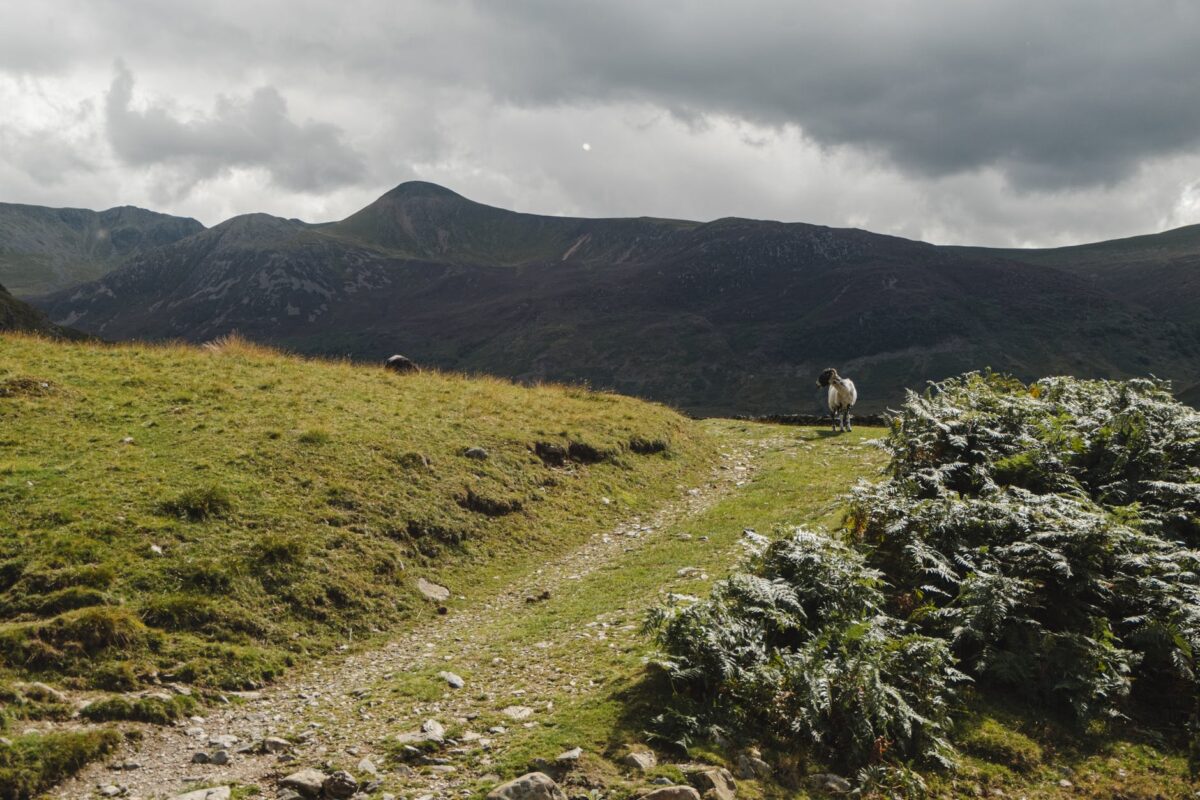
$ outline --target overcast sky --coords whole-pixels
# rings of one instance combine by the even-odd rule
[[[624,0],[285,0],[41,0],[35,3],[0,0],[0,201],[97,208],[130,204],[196,217],[208,225],[250,210],[315,221],[342,218],[400,182],[416,178],[437,182],[478,201],[524,211],[588,216],[755,217],[863,228],[944,243],[1051,245],[1103,239],[1200,223],[1200,4],[1194,2],[899,0],[855,2]]]

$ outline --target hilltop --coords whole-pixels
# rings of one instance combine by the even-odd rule
[[[77,698],[95,701],[171,681],[212,692],[254,688],[340,645],[368,640],[404,621],[436,614],[418,589],[421,578],[452,588],[440,602],[451,610],[485,577],[554,556],[627,517],[652,507],[707,469],[715,454],[707,436],[670,410],[617,396],[557,387],[521,388],[503,381],[431,373],[403,376],[344,363],[304,361],[230,340],[215,348],[68,344],[6,334],[0,341],[0,721],[67,719]],[[35,766],[14,776],[0,751],[0,778],[38,781],[36,773],[68,769],[36,746],[103,750],[113,743],[68,726],[66,745],[47,739],[21,740]],[[148,700],[129,707],[98,705],[97,718],[170,719],[191,705]],[[19,688],[18,682],[44,680],[73,695],[72,705]],[[13,736],[29,724],[15,721],[1,735]]]
[[[17,296],[43,294],[98,278],[124,263],[129,257],[175,241],[203,230],[204,226],[194,219],[171,216],[130,206],[118,207],[99,212],[82,209],[0,203],[0,280]]]
[[[986,365],[1028,378],[1048,373],[1117,378],[1151,372],[1174,380],[1184,396],[1200,387],[1200,335],[1183,307],[1200,294],[1187,280],[1169,283],[1181,310],[1167,326],[1153,298],[1062,263],[1082,264],[1082,256],[1067,254],[1040,264],[1032,253],[941,247],[860,230],[731,218],[704,223],[650,218],[584,219],[524,214],[486,206],[431,183],[404,183],[343,221],[314,225],[257,214],[238,217],[164,247],[142,253],[101,279],[35,300],[55,320],[110,339],[180,339],[201,342],[233,331],[299,352],[376,360],[397,351],[441,368],[485,372],[525,381],[552,380],[586,384],[669,403],[698,415],[818,410],[815,374],[833,363],[860,385],[860,411],[880,411],[926,381]],[[1189,240],[1176,248],[1195,259],[1200,244]],[[1114,262],[1127,265],[1137,256],[1124,251]]]

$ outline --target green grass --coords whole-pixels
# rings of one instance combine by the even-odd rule
[[[630,514],[647,510],[707,468],[715,454],[711,437],[669,409],[612,395],[554,386],[524,388],[498,380],[429,373],[407,377],[339,362],[304,361],[230,339],[213,348],[63,344],[32,337],[0,335],[0,384],[38,389],[0,395],[0,679],[42,679],[66,689],[129,690],[155,677],[217,688],[253,688],[340,644],[360,645],[392,627],[435,611],[414,589],[419,575],[452,587],[451,607],[477,592],[479,574],[563,551]],[[533,450],[542,441],[587,455],[550,467]],[[465,449],[480,446],[490,454],[483,462],[463,457]],[[113,717],[145,718],[135,705]]]
[[[120,734],[110,728],[15,737],[10,744],[0,743],[0,800],[29,800],[76,771],[85,764],[111,751],[121,740]]]
[[[714,581],[725,576],[740,554],[739,540],[745,527],[766,534],[800,523],[838,533],[843,521],[842,495],[858,478],[879,476],[886,457],[867,441],[884,433],[879,429],[860,429],[849,435],[831,436],[819,429],[770,427],[712,420],[702,424],[726,443],[742,437],[775,439],[759,473],[745,486],[700,515],[686,519],[606,568],[596,571],[546,601],[518,608],[502,629],[478,632],[483,665],[493,656],[517,663],[530,658],[562,669],[565,675],[591,675],[599,687],[582,694],[564,680],[536,695],[536,702],[552,701],[554,712],[537,715],[539,725],[526,729],[501,716],[500,708],[521,700],[499,692],[471,727],[479,731],[496,724],[508,725],[509,735],[496,740],[489,765],[474,768],[511,778],[571,747],[582,746],[586,755],[576,774],[605,786],[607,794],[617,798],[637,796],[658,773],[678,771],[666,763],[642,779],[615,765],[631,747],[652,747],[661,753],[660,761],[690,759],[732,767],[737,754],[710,743],[695,743],[687,754],[673,743],[655,738],[648,721],[663,710],[662,695],[670,690],[657,670],[646,666],[655,649],[640,629],[647,610],[671,592],[704,597]],[[959,772],[924,774],[931,797],[958,798],[980,789],[1000,789],[1009,797],[1061,797],[1060,780],[1070,779],[1080,797],[1185,797],[1191,792],[1184,753],[1146,738],[1131,726],[1116,726],[1082,735],[1026,709],[999,709],[975,701],[960,711],[958,731],[964,755]],[[397,676],[388,685],[393,706],[434,702],[446,692],[433,667],[426,673]],[[805,791],[784,782],[739,781],[739,797],[806,797]],[[770,763],[801,772],[823,770],[819,764],[797,764],[785,753],[767,753]],[[493,678],[459,669],[470,685],[493,685]],[[682,566],[699,567],[709,578],[676,576]],[[397,722],[397,731],[420,720]],[[594,635],[604,625],[605,638]]]

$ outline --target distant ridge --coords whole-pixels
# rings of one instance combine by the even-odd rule
[[[815,375],[830,364],[856,380],[863,414],[899,404],[904,390],[969,369],[992,368],[1027,378],[1060,373],[1107,378],[1153,373],[1174,380],[1181,397],[1192,398],[1200,389],[1200,269],[1200,237],[1189,229],[1075,248],[1030,251],[938,246],[860,230],[732,218],[705,223],[647,218],[586,219],[525,214],[480,204],[438,185],[420,181],[400,184],[345,220],[315,225],[258,214],[245,215],[129,258],[123,266],[97,280],[35,300],[55,320],[107,338],[179,338],[200,342],[232,331],[299,351],[377,360],[398,351],[432,366],[498,374],[522,380],[581,382],[670,403],[696,414],[819,413]]]
[[[129,257],[175,241],[203,230],[204,226],[194,219],[171,216],[131,206],[121,206],[98,212],[89,210],[0,203],[0,280],[18,297],[45,293],[97,278],[126,261]]]

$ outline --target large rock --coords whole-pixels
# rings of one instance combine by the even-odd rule
[[[764,779],[770,776],[772,768],[755,750],[739,755],[736,764],[737,777],[744,779]]]
[[[228,786],[221,786],[196,790],[175,796],[170,800],[228,800],[231,796],[231,788]]]
[[[278,781],[281,787],[294,790],[305,797],[314,798],[319,796],[328,776],[321,771],[311,768],[305,768],[289,775]]]
[[[657,765],[657,759],[655,753],[648,751],[635,751],[629,753],[620,760],[622,764],[635,770],[641,772],[645,772],[651,769]]]
[[[734,800],[736,792],[736,784],[732,775],[729,771],[723,768],[708,768],[692,772],[688,776],[688,780],[700,793],[705,800]]]
[[[410,359],[400,354],[395,354],[384,360],[384,367],[389,370],[402,374],[422,372],[420,367]]]
[[[673,785],[654,790],[642,796],[640,800],[701,800],[699,792],[694,787],[683,785]]]
[[[812,788],[822,792],[834,794],[846,794],[850,792],[852,787],[849,781],[842,777],[831,773],[820,773],[811,775],[806,778],[806,783]]]
[[[418,591],[427,599],[439,602],[446,600],[450,597],[450,591],[447,587],[428,581],[423,578],[419,578],[417,582]]]
[[[567,800],[566,795],[550,777],[540,772],[532,772],[496,787],[487,796],[487,800]]]
[[[324,781],[323,790],[326,797],[341,800],[352,796],[358,791],[358,782],[354,776],[347,771],[341,770],[332,774]]]

